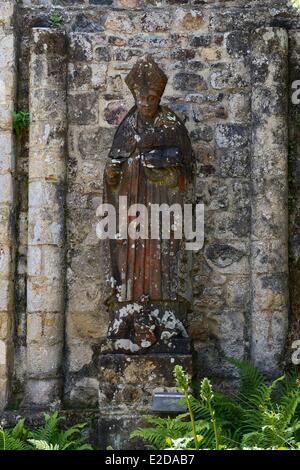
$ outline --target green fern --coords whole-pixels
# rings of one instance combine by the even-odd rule
[[[25,428],[24,419],[21,419],[14,428],[10,429],[4,429],[0,426],[0,450],[28,450],[32,447],[27,443],[27,439],[29,435],[29,431]]]
[[[57,411],[51,415],[45,414],[45,422],[44,426],[40,427],[35,431],[31,433],[30,437],[37,441],[45,441],[53,446],[57,445],[60,450],[92,450],[92,446],[87,443],[85,438],[81,434],[82,430],[86,427],[85,423],[81,424],[77,424],[64,431],[65,430],[60,430],[60,425],[64,418],[59,416]]]
[[[228,357],[228,361],[238,369],[240,377],[240,387],[236,395],[229,396],[213,391],[207,379],[202,380],[202,387],[198,395],[193,397],[189,396],[189,402],[195,422],[196,432],[201,434],[201,443],[199,447],[208,449],[223,448],[239,449],[244,448],[261,448],[266,449],[277,448],[298,449],[300,440],[300,377],[299,372],[293,371],[285,376],[279,377],[271,383],[267,382],[263,375],[249,362]],[[154,426],[146,428],[140,428],[130,436],[139,437],[160,450],[166,448],[166,443],[171,442],[173,446],[190,444],[192,436],[192,425],[187,420],[187,414],[171,418],[147,417],[147,423]]]
[[[44,414],[45,424],[34,431],[30,431],[26,429],[24,419],[20,420],[13,429],[4,429],[0,427],[0,450],[91,450],[93,449],[91,445],[87,443],[86,438],[82,435],[82,431],[86,426],[86,424],[77,424],[65,430],[61,430],[61,423],[64,418],[60,417],[57,411],[50,415]]]
[[[42,440],[30,439],[27,441],[30,442],[36,450],[47,450],[45,451],[52,450],[59,450],[59,448],[58,444],[50,444],[46,441]]]

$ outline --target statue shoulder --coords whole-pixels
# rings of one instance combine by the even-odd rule
[[[164,123],[166,125],[174,127],[175,125],[177,129],[180,129],[185,130],[185,126],[181,119],[176,115],[176,113],[166,106],[161,106],[160,111],[160,118]]]
[[[134,106],[127,114],[124,118],[118,127],[115,134],[110,152],[110,158],[128,157],[133,150],[136,143],[134,140],[135,132],[134,128],[135,124],[136,116],[136,107]]]

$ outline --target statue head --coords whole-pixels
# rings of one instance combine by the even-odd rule
[[[157,112],[161,97],[164,91],[167,82],[167,78],[163,71],[160,69],[151,56],[147,55],[144,59],[138,61],[126,77],[125,81],[134,96],[138,111],[144,118],[149,119],[153,118]]]

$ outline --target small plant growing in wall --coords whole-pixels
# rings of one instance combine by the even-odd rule
[[[12,113],[13,129],[18,137],[22,132],[25,129],[29,126],[30,117],[28,112],[21,111],[17,112],[15,111]]]
[[[61,26],[62,22],[62,18],[60,14],[56,12],[53,12],[49,17],[48,22],[50,27],[56,28],[60,26]]]

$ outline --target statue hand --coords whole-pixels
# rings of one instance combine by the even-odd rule
[[[145,151],[142,156],[142,161],[144,165],[149,168],[168,168],[174,166],[178,166],[182,164],[182,155],[179,149],[175,147],[170,147],[163,149],[156,149]]]
[[[111,162],[107,163],[105,170],[105,175],[107,182],[110,186],[117,186],[119,183],[120,179],[122,175],[122,166],[121,168],[122,161],[113,161],[115,162]]]

